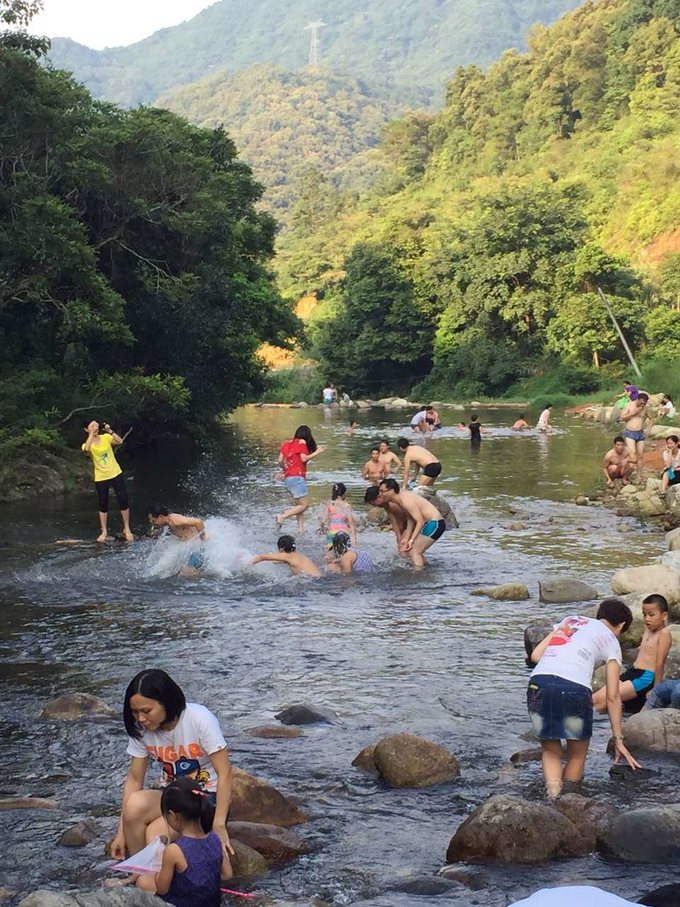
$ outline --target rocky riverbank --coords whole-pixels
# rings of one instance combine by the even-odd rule
[[[86,487],[87,478],[91,478],[91,467],[78,452],[68,451],[58,454],[43,449],[38,455],[36,451],[19,459],[10,459],[0,467],[0,502],[9,503],[31,499],[40,495],[57,496],[70,493],[77,489]]]

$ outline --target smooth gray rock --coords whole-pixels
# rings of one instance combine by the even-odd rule
[[[488,587],[472,590],[470,594],[477,596],[485,596],[493,600],[504,601],[519,601],[529,599],[530,596],[528,588],[525,584],[509,582],[492,587]]]
[[[98,828],[91,822],[86,820],[77,823],[70,828],[63,832],[58,841],[58,846],[75,847],[83,847],[95,840],[99,833]]]
[[[86,892],[79,892],[73,896],[67,894],[41,889],[27,896],[20,902],[19,907],[161,907],[165,902],[157,896],[146,893],[137,888],[128,886],[120,888],[108,890],[98,890]]]
[[[524,635],[524,644],[527,658],[529,660],[534,649],[548,634],[554,628],[554,622],[546,620],[542,620],[531,624],[525,628]]]
[[[591,601],[599,597],[596,589],[577,579],[567,578],[558,578],[554,579],[539,580],[539,600],[544,603],[557,604]]]
[[[110,706],[98,697],[81,692],[64,694],[45,704],[41,714],[42,718],[47,719],[73,721],[85,718],[93,719],[113,717],[116,713]]]
[[[288,725],[304,725],[318,723],[333,723],[337,716],[330,710],[316,707],[312,707],[304,704],[298,704],[285,708],[274,717],[283,724]]]
[[[627,718],[623,725],[624,742],[626,746],[634,751],[641,750],[676,754],[680,753],[680,710],[670,708],[644,710]]]
[[[605,853],[630,862],[663,864],[677,861],[680,857],[680,803],[637,809],[621,814],[614,822],[602,842],[601,848]]]
[[[392,788],[418,788],[450,782],[460,775],[459,763],[455,756],[439,744],[408,733],[402,733],[387,736],[376,744],[373,753],[374,763],[383,780]]]

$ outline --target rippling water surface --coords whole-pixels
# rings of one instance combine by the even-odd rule
[[[413,894],[413,884],[429,880],[442,864],[450,835],[469,811],[494,792],[541,795],[538,764],[509,769],[509,754],[528,746],[519,736],[528,729],[524,700],[526,681],[522,635],[525,624],[542,615],[559,617],[571,608],[541,605],[536,595],[539,577],[578,576],[605,593],[613,569],[646,562],[661,553],[661,537],[598,506],[577,507],[574,495],[594,492],[607,435],[563,416],[553,437],[511,434],[512,412],[484,411],[482,421],[492,430],[476,451],[464,434],[448,427],[429,443],[445,465],[438,486],[454,506],[462,526],[433,546],[429,571],[416,576],[396,555],[391,534],[365,528],[360,539],[381,567],[373,577],[294,578],[276,564],[244,569],[249,553],[275,549],[274,514],[289,505],[286,491],[272,479],[279,444],[303,421],[329,449],[309,469],[313,504],[327,500],[333,480],[345,481],[358,514],[363,510],[360,469],[377,437],[398,438],[405,416],[376,410],[360,413],[356,436],[346,434],[347,417],[339,413],[248,408],[236,413],[221,444],[199,455],[165,446],[140,462],[121,457],[130,481],[134,530],[143,533],[145,508],[158,499],[177,511],[209,516],[208,574],[196,582],[172,576],[178,549],[166,540],[97,546],[94,498],[88,489],[64,501],[5,507],[0,597],[1,796],[48,796],[60,801],[57,812],[4,812],[0,870],[3,885],[16,891],[86,885],[101,877],[106,863],[102,844],[114,831],[126,760],[122,722],[61,724],[40,719],[41,704],[57,694],[78,690],[95,693],[118,709],[130,677],[145,666],[167,668],[191,698],[213,709],[221,720],[235,765],[265,777],[301,803],[313,819],[299,830],[313,843],[312,854],[263,880],[258,888],[280,904],[504,905],[545,885],[587,880],[629,898],[670,879],[671,868],[623,866],[592,857],[531,868],[484,868],[488,887],[475,893],[456,885],[441,893]],[[453,785],[419,791],[388,791],[351,767],[352,758],[367,744],[396,731],[411,731],[447,745],[460,759],[463,777]],[[607,723],[598,722],[589,757],[586,793],[610,797],[620,805],[663,801],[678,784],[677,772],[667,767],[643,787],[624,787],[608,779]],[[307,727],[299,740],[263,740],[245,736],[242,729],[271,721],[280,708],[299,701],[330,708],[337,714],[336,724]],[[60,833],[74,821],[96,815],[103,838],[75,852],[54,846]],[[472,589],[511,580],[527,582],[533,597],[524,603],[498,603],[470,595]],[[314,514],[298,547],[320,562],[324,551]],[[79,545],[53,545],[62,538],[83,539]],[[527,524],[523,531],[506,528],[512,521]]]

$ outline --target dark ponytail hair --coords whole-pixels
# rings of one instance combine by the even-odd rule
[[[304,440],[310,453],[314,453],[317,449],[317,445],[312,435],[310,428],[305,425],[301,425],[297,429],[294,435],[294,439],[300,439]]]
[[[124,700],[123,715],[125,727],[129,736],[135,739],[141,739],[143,731],[133,717],[130,701],[132,696],[136,694],[159,702],[163,707],[166,713],[166,722],[170,723],[178,719],[186,707],[186,701],[184,693],[172,678],[164,671],[160,669],[150,669],[138,673],[132,680],[126,690]]]
[[[198,782],[188,777],[182,777],[173,781],[163,789],[161,797],[161,812],[164,817],[171,811],[176,813],[187,821],[199,822],[204,832],[208,833],[212,828],[215,810],[211,797],[206,793]]]
[[[347,494],[347,489],[344,483],[338,482],[333,485],[332,490],[331,498],[333,502],[339,497],[343,497]]]

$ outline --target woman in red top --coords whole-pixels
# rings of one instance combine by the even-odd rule
[[[281,445],[278,460],[279,464],[283,466],[283,476],[285,485],[295,502],[293,507],[276,517],[277,526],[279,530],[287,518],[297,516],[298,532],[302,532],[304,528],[303,514],[309,507],[308,489],[306,479],[307,462],[326,449],[322,446],[317,445],[308,426],[302,425],[296,431],[293,439],[285,442]]]

